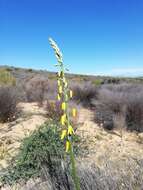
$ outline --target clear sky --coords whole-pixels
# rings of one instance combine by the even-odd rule
[[[134,75],[138,74],[143,76],[143,0],[0,0],[0,65],[11,65],[19,67],[24,67],[42,69],[46,69],[52,71],[56,71],[56,68],[53,66],[56,62],[53,52],[48,43],[48,37],[52,37],[59,45],[64,55],[64,61],[69,67],[71,73],[91,74]]]

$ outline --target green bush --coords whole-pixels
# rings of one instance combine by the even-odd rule
[[[26,71],[30,72],[33,72],[33,69],[29,69]]]
[[[10,85],[15,86],[16,84],[16,80],[12,74],[8,71],[5,69],[0,69],[0,85]]]
[[[12,68],[9,67],[5,69],[6,71],[11,72],[12,72]]]
[[[49,122],[43,125],[29,137],[25,138],[21,147],[21,149],[19,153],[15,159],[14,157],[15,162],[14,166],[10,166],[5,172],[3,176],[0,177],[0,182],[2,182],[2,184],[9,184],[11,185],[15,183],[15,182],[19,182],[21,179],[25,181],[32,177],[40,177],[43,175],[43,171],[46,168],[47,173],[57,184],[60,183],[59,178],[59,174],[65,173],[64,172],[62,168],[62,162],[66,162],[67,161],[63,161],[65,156],[65,149],[64,142],[62,142],[59,135],[60,135],[60,130],[61,130],[57,123]],[[78,141],[78,138],[77,140],[76,136],[74,141]],[[77,149],[75,149],[76,151],[77,153]]]
[[[100,86],[103,82],[103,80],[99,79],[97,79],[92,82],[92,83],[97,86]]]

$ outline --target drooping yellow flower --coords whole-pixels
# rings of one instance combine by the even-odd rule
[[[62,86],[59,86],[59,93],[61,94],[63,91]]]
[[[70,143],[68,139],[66,142],[66,152],[69,152],[70,147]]]
[[[66,137],[67,131],[68,130],[62,130],[61,139],[62,140]]]
[[[68,127],[68,135],[70,135],[74,134],[74,131],[72,126],[70,124]]]
[[[57,98],[60,102],[61,98],[59,94],[58,93]]]
[[[63,81],[65,84],[66,82],[66,80],[64,76]]]
[[[58,73],[58,77],[60,77],[60,72],[61,74],[60,70]]]
[[[66,119],[66,114],[63,114],[61,117],[61,124],[64,125],[65,125]]]
[[[61,108],[62,110],[66,110],[66,103],[64,102],[62,102]]]
[[[71,89],[69,93],[70,93],[70,98],[74,97],[73,96],[73,91]]]
[[[57,81],[59,87],[61,84],[60,80]]]
[[[72,116],[75,117],[76,117],[77,113],[77,111],[74,107],[72,110]]]
[[[68,86],[67,82],[64,83],[65,87],[67,87]]]

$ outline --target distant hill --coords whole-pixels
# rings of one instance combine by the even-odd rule
[[[143,77],[122,77],[104,76],[99,76],[89,75],[75,74],[67,73],[67,78],[81,82],[82,81],[89,81],[96,84],[107,84],[112,83],[129,82],[136,82],[143,83]],[[28,68],[20,68],[6,65],[2,65],[0,68],[6,69],[7,70],[12,73],[17,80],[25,80],[33,77],[37,75],[41,76],[45,78],[53,80],[56,79],[56,72],[52,72],[45,70],[39,70]]]

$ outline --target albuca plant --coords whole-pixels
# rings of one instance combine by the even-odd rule
[[[76,170],[74,154],[73,149],[73,145],[72,141],[74,134],[74,130],[70,120],[71,115],[74,117],[76,117],[77,111],[75,108],[70,109],[69,104],[70,99],[72,98],[73,94],[72,90],[70,90],[67,79],[66,80],[65,73],[66,69],[64,64],[63,63],[63,57],[61,52],[54,40],[53,40],[50,38],[49,40],[51,45],[54,50],[58,63],[58,64],[55,66],[59,68],[57,79],[58,87],[57,98],[61,103],[61,109],[63,112],[63,113],[60,120],[61,124],[63,127],[61,134],[61,140],[65,140],[66,146],[66,152],[69,153],[70,157],[71,164],[72,170],[72,175],[75,187],[76,190],[79,190],[80,188],[79,182]]]

